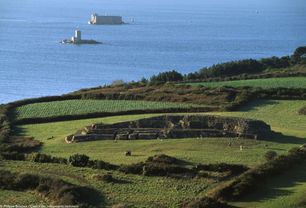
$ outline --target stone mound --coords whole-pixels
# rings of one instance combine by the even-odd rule
[[[89,141],[98,140],[131,140],[144,139],[189,138],[218,137],[237,137],[258,139],[270,136],[272,134],[271,127],[262,121],[249,119],[230,117],[226,117],[206,115],[165,115],[156,117],[127,122],[122,122],[114,124],[105,124],[101,123],[97,124],[93,124],[82,129],[72,135],[67,136],[64,140],[68,143]]]

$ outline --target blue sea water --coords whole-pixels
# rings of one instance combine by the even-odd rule
[[[31,97],[61,94],[82,88],[102,85],[110,83],[114,80],[121,79],[126,81],[137,80],[143,77],[148,77],[161,71],[175,69],[183,73],[191,72],[216,63],[247,58],[257,58],[288,55],[292,53],[297,46],[306,45],[306,0],[151,0],[4,0],[0,0],[0,103]],[[92,12],[102,14],[121,15],[128,24],[117,26],[96,26],[87,24]],[[81,29],[84,39],[94,39],[104,43],[100,45],[66,45],[58,43],[63,39],[70,38],[77,27]]]

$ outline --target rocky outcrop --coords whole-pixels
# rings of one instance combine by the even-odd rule
[[[124,122],[113,124],[95,124],[86,127],[75,134],[67,136],[65,139],[67,143],[88,141],[97,140],[125,140],[148,139],[180,138],[211,137],[239,137],[259,139],[269,136],[273,133],[271,130],[270,126],[263,122],[263,121],[239,118],[231,117],[226,117],[206,115],[188,115],[184,116],[180,115],[167,115],[137,120],[136,121]]]

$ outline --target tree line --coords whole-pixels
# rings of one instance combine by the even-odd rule
[[[264,58],[259,60],[252,59],[248,59],[236,61],[227,62],[219,64],[214,65],[209,67],[205,67],[196,72],[192,72],[184,75],[174,70],[170,71],[162,72],[156,75],[154,75],[148,80],[142,78],[141,82],[159,83],[172,82],[183,81],[201,80],[211,78],[222,78],[240,75],[245,74],[254,74],[261,73],[268,69],[277,69],[286,68],[298,64],[306,64],[306,46],[295,49],[294,55],[289,56]]]

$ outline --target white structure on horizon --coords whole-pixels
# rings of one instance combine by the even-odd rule
[[[71,39],[72,42],[75,43],[80,43],[82,39],[81,38],[81,31],[79,30],[75,30],[75,34]]]
[[[111,25],[122,24],[124,23],[121,16],[109,16],[105,15],[103,16],[99,16],[99,15],[95,13],[91,15],[91,20],[90,18],[89,24],[107,25],[107,24]]]

